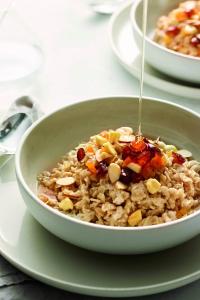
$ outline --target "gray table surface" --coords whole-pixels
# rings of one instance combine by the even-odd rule
[[[21,0],[16,3],[16,8],[26,22],[33,30],[35,34],[31,37],[37,36],[45,53],[45,65],[40,77],[39,81],[35,82],[28,93],[38,99],[44,111],[48,112],[65,104],[72,103],[79,100],[93,97],[109,95],[127,95],[138,94],[139,86],[138,81],[125,71],[117,62],[111,51],[107,32],[109,17],[105,16],[95,15],[88,6],[89,0],[78,0],[74,1],[68,0],[45,0],[41,1]],[[0,300],[17,299],[21,300],[30,299],[75,299],[96,299],[96,297],[91,297],[65,292],[46,285],[36,281],[23,274],[13,267],[0,256]],[[167,300],[174,299],[176,300],[185,299],[199,300],[200,296],[200,280],[187,286],[166,293],[138,298],[143,299],[156,300],[160,299]],[[150,96],[165,99],[181,104],[200,112],[200,102],[197,100],[186,99],[145,86],[144,94]],[[12,99],[10,95],[6,93],[7,101],[5,101],[5,94],[0,93],[0,110],[5,109]],[[23,93],[22,90],[17,93]]]

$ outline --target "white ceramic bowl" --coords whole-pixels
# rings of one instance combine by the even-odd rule
[[[178,5],[182,1],[178,0],[149,0],[148,11],[147,33],[146,38],[146,45],[145,58],[147,62],[161,72],[173,77],[186,81],[196,83],[200,83],[200,58],[182,54],[171,50],[164,47],[153,41],[152,39],[154,31],[155,30],[157,21],[160,16],[165,15]],[[142,22],[143,4],[143,0],[135,0],[135,1],[132,7],[130,15],[134,37],[139,48],[141,49],[142,33]]]
[[[138,103],[138,97],[112,97],[114,98],[96,99],[92,101],[81,102],[61,109],[41,119],[26,132],[18,149],[16,156],[16,173],[20,191],[29,211],[33,216],[40,223],[48,230],[57,236],[66,241],[84,248],[102,252],[119,254],[140,253],[152,252],[168,248],[179,244],[187,240],[200,233],[200,212],[196,212],[191,215],[173,222],[159,225],[143,227],[116,227],[99,225],[85,222],[66,215],[48,206],[38,199],[37,194],[37,175],[42,171],[52,167],[68,151],[93,135],[107,128],[117,128],[121,126],[131,126],[136,129],[137,125]],[[143,108],[143,133],[152,136],[161,136],[167,143],[175,143],[177,146],[186,148],[191,151],[196,159],[200,160],[200,142],[198,128],[199,128],[200,116],[193,112],[172,104],[148,98],[144,99]]]

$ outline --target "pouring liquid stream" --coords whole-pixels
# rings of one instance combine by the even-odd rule
[[[138,129],[137,136],[140,137],[142,136],[142,103],[143,95],[144,77],[144,73],[145,55],[145,41],[147,22],[147,18],[148,4],[148,0],[143,0],[143,10],[142,29],[142,37],[141,56],[141,61],[140,80],[140,88],[139,97],[138,116]]]

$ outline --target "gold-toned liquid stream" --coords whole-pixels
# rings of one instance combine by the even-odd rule
[[[142,38],[141,57],[141,61],[140,80],[140,88],[139,99],[138,118],[138,131],[137,135],[140,136],[142,136],[142,104],[143,94],[144,76],[144,72],[145,54],[145,41],[147,22],[147,18],[148,4],[148,0],[143,0],[143,10],[142,29]]]

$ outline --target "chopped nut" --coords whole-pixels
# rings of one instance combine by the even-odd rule
[[[38,196],[42,201],[50,206],[54,207],[58,202],[56,198],[56,197],[45,195],[47,194],[39,194]]]
[[[157,144],[159,147],[160,148],[165,149],[166,145],[164,142],[160,141],[158,141]]]
[[[183,26],[183,34],[188,35],[193,35],[197,33],[198,31],[196,27],[192,26],[187,24],[187,26],[186,24],[184,28]]]
[[[190,151],[183,149],[176,152],[181,155],[185,158],[191,158],[192,157],[192,153]]]
[[[75,191],[75,192],[66,188],[64,189],[62,190],[64,191],[62,191],[64,195],[65,195],[71,198],[72,199],[77,199],[81,197],[81,192],[79,190]]]
[[[147,189],[150,194],[154,194],[158,192],[160,190],[160,186],[161,186],[160,182],[153,178],[151,178],[147,180],[146,183]]]
[[[109,153],[105,152],[101,152],[101,154],[102,160],[112,157]]]
[[[110,143],[115,143],[119,140],[120,134],[119,132],[111,130],[110,132],[109,130],[109,139]]]
[[[96,159],[99,163],[100,162],[105,159],[112,157],[109,153],[103,151],[103,153],[101,149],[98,149],[95,154]]]
[[[116,150],[115,149],[110,142],[107,142],[103,144],[103,146],[106,150],[108,152],[114,156],[117,154]]]
[[[116,130],[116,131],[123,135],[130,135],[134,132],[133,131],[131,127],[121,127]]]
[[[141,166],[139,164],[132,162],[128,164],[127,167],[136,173],[140,173],[141,170]]]
[[[123,143],[127,143],[131,142],[135,140],[135,136],[133,135],[121,135],[119,139],[119,141]]]
[[[103,144],[107,142],[107,139],[99,135],[96,135],[95,140],[96,138],[96,143],[98,146],[102,146]]]
[[[108,168],[108,175],[110,179],[110,180],[112,183],[116,182],[119,178],[120,177],[121,169],[119,165],[115,163],[111,163]]]
[[[72,210],[73,208],[73,202],[70,200],[72,199],[66,198],[62,200],[59,204],[60,205],[58,205],[61,210],[65,211]]]
[[[127,188],[127,186],[121,182],[119,181],[117,181],[115,185],[116,188],[120,190],[123,190]]]
[[[142,215],[141,210],[137,210],[131,214],[128,218],[128,223],[130,226],[134,226],[138,225],[138,224],[142,219]]]
[[[165,148],[164,149],[166,152],[171,151],[176,152],[177,150],[177,148],[173,145],[165,145]]]
[[[75,179],[72,177],[65,177],[57,179],[56,184],[63,186],[68,186],[73,184],[74,182],[75,184]]]

